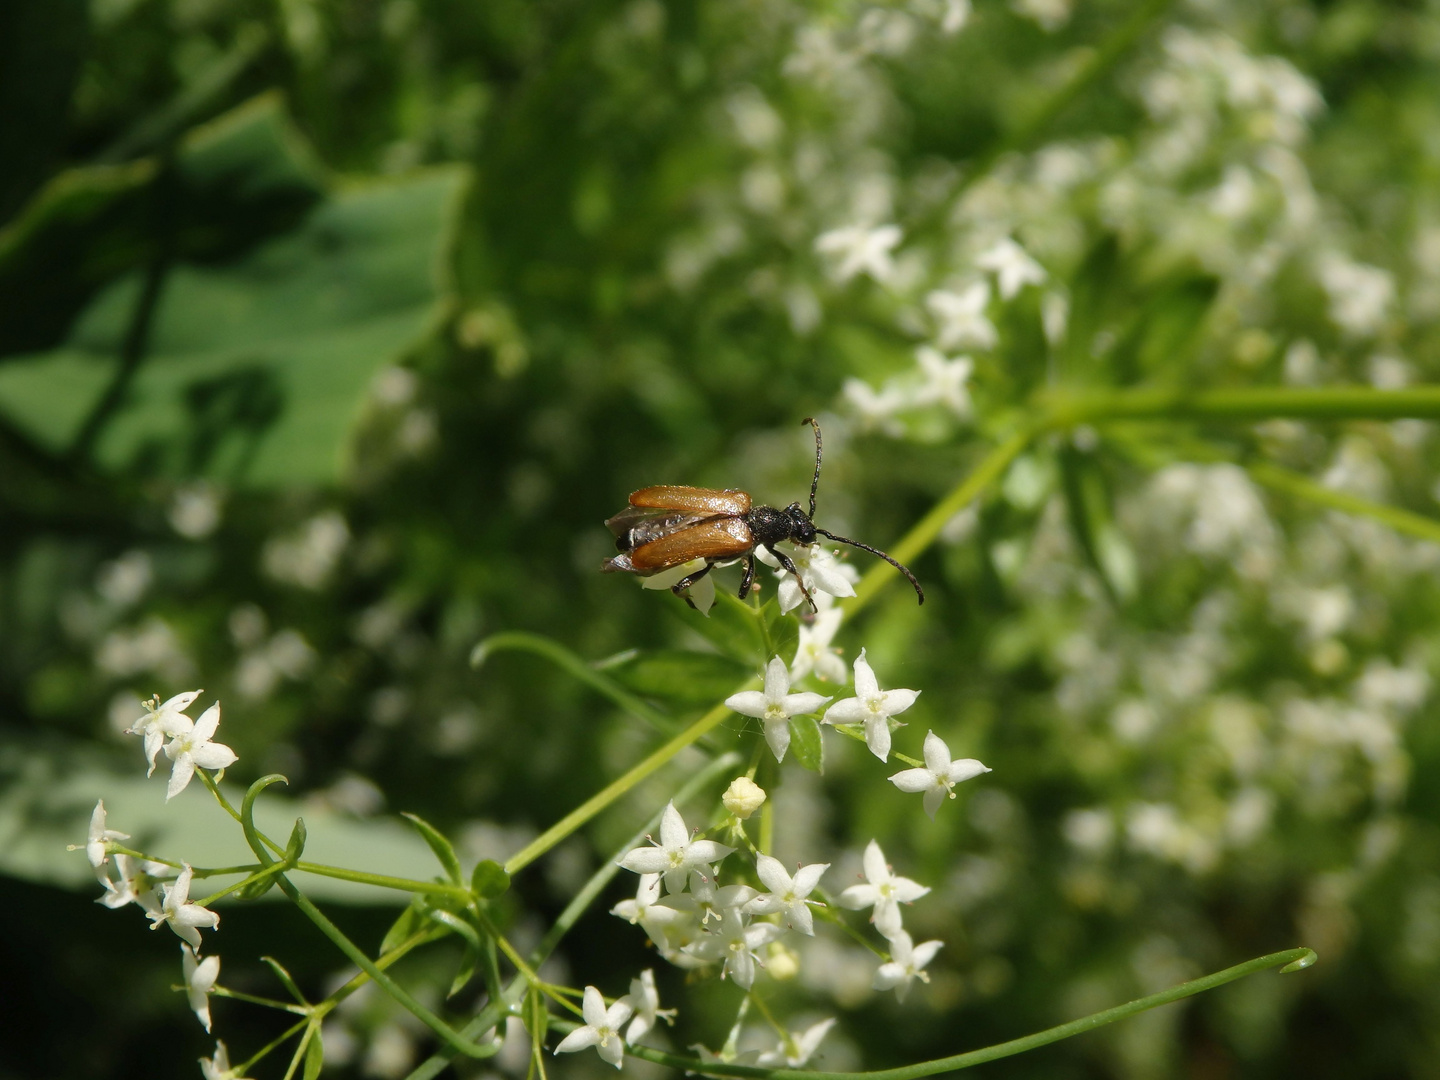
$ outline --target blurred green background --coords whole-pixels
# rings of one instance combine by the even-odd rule
[[[473,672],[467,654],[484,635],[518,629],[551,636],[685,721],[722,699],[764,659],[718,652],[682,603],[596,571],[611,542],[602,524],[633,488],[658,481],[742,487],[782,505],[804,494],[812,453],[800,417],[821,416],[828,448],[818,521],[883,548],[918,520],[1049,387],[1421,384],[1435,379],[1440,263],[1440,13],[1424,3],[811,2],[772,0],[7,0],[0,8],[0,936],[0,1077],[183,1077],[214,1047],[185,1008],[173,938],[148,934],[137,910],[105,911],[75,842],[100,795],[115,827],[200,863],[213,824],[198,786],[166,809],[127,727],[141,698],[203,686],[226,707],[219,737],[240,752],[236,781],[275,771],[334,860],[430,873],[421,848],[386,816],[413,810],[447,831],[470,859],[510,854],[645,753],[658,737],[535,657],[505,652]],[[1007,1039],[1259,954],[1305,943],[1322,961],[1304,976],[1265,976],[985,1070],[985,1076],[1062,1078],[1429,1077],[1440,1072],[1440,735],[1430,702],[1440,653],[1440,547],[1264,484],[1261,459],[1355,496],[1434,516],[1440,453],[1426,423],[1285,423],[1112,425],[1039,443],[916,563],[927,605],[895,586],[839,636],[847,663],[866,645],[883,684],[924,690],[896,747],[915,755],[927,727],[994,768],[930,823],[864,751],[831,734],[823,779],[786,765],[776,848],[786,861],[830,861],[836,890],[868,838],[934,892],[906,915],[916,937],[945,940],[932,980],[902,1007],[867,990],[874,961],[837,937],[807,949],[798,979],[759,985],[783,1017],[841,1016],[823,1065],[881,1068]],[[511,933],[526,942],[701,759],[692,754],[516,881]],[[340,959],[283,903],[223,907],[224,985],[277,994],[260,955],[275,955],[316,995],[335,985]],[[430,1044],[374,997],[347,1009],[327,1040],[335,1075],[402,1076]],[[621,880],[571,937],[555,976],[615,993],[655,956],[605,910],[633,886]],[[682,1006],[672,1045],[721,1044],[739,997],[660,965],[662,999]],[[925,344],[975,358],[969,396],[927,397],[914,353]],[[240,1060],[284,1027],[273,1013],[219,1001],[215,1029]],[[396,909],[342,889],[328,910],[373,949]],[[832,230],[892,225],[904,238],[848,274]],[[1023,244],[1042,276],[1012,294],[983,264],[1006,236]],[[404,974],[437,1000],[459,955],[438,945]],[[967,324],[945,313],[981,280],[991,291]],[[706,743],[710,751],[754,745],[738,717]],[[578,1055],[552,1064],[565,1076],[606,1068]]]

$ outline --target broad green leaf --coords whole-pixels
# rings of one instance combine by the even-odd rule
[[[378,369],[401,358],[433,328],[448,299],[447,263],[455,217],[468,174],[452,168],[345,188],[317,205],[297,227],[224,264],[180,261],[165,274],[143,335],[146,349],[113,412],[104,414],[93,443],[92,460],[104,470],[174,478],[205,476],[236,485],[269,486],[334,482],[343,472],[349,435],[361,411],[369,382]],[[0,412],[48,451],[72,450],[111,391],[146,292],[146,271],[137,268],[100,289],[56,349],[10,358],[0,365]],[[223,141],[196,152],[195,168],[211,178],[224,176],[229,192],[272,185],[271,163]],[[283,174],[289,158],[272,166]]]
[[[0,873],[19,879],[89,892],[99,890],[83,851],[66,851],[67,844],[84,844],[90,815],[98,798],[104,800],[111,828],[132,834],[128,846],[202,867],[247,865],[255,862],[237,823],[224,812],[198,781],[167,805],[163,767],[148,781],[138,739],[122,771],[109,756],[84,744],[8,736],[0,742]],[[389,818],[357,821],[319,804],[305,804],[306,861],[426,881],[433,876],[433,856],[412,830]],[[296,876],[312,899],[362,904],[401,904],[410,901],[407,893],[302,873]],[[276,787],[261,796],[254,815],[258,826],[275,840],[289,836],[302,807],[296,800],[280,795]],[[240,805],[242,791],[228,783],[221,786],[233,805]],[[204,879],[216,889],[237,879],[216,877]]]
[[[508,891],[510,883],[510,876],[499,863],[489,859],[482,859],[476,866],[472,875],[471,886],[475,893],[485,899],[493,899]]]
[[[819,773],[823,773],[823,740],[820,725],[814,716],[797,716],[790,719],[790,724],[792,737],[790,749],[796,759],[804,768]]]

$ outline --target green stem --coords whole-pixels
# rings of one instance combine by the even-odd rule
[[[1302,474],[1265,462],[1247,464],[1246,469],[1256,481],[1275,490],[1345,513],[1371,518],[1400,532],[1435,543],[1440,543],[1440,521],[1402,509],[1373,502],[1323,485]]]
[[[1314,962],[1315,954],[1307,948],[1296,948],[1263,956],[1146,997],[1017,1039],[973,1051],[896,1068],[864,1072],[805,1072],[808,1080],[909,1080],[967,1068],[1018,1054],[1077,1035],[1157,1007],[1201,993],[1263,970],[1279,967],[1286,971],[1298,970]],[[735,1065],[713,1064],[636,1046],[630,1050],[635,1056],[673,1068],[713,1075],[745,1077],[769,1077],[783,1074],[788,1070],[774,1070]]]
[[[688,728],[668,741],[620,777],[572,811],[507,861],[503,867],[511,876],[548,851],[645,778],[663,766],[682,749],[699,739],[733,714],[727,706],[721,704],[714,707]],[[739,689],[754,689],[760,687],[760,679],[747,680]]]
[[[298,861],[295,866],[296,870],[330,878],[420,894],[449,897],[463,902],[472,899],[471,891],[465,887],[431,881],[430,882],[378,874],[304,861]]]
[[[1058,429],[1111,420],[1175,418],[1250,421],[1280,418],[1318,420],[1385,420],[1409,418],[1440,419],[1440,386],[1422,386],[1398,390],[1379,390],[1361,387],[1300,388],[1292,387],[1247,387],[1200,390],[1184,387],[1145,387],[1104,392],[1047,391],[1037,398],[1047,427]]]
[[[666,735],[674,730],[674,721],[660,713],[612,680],[596,670],[575,654],[552,640],[532,633],[513,631],[496,634],[479,643],[472,652],[470,659],[472,667],[477,667],[496,651],[526,651],[545,658],[614,703]]]

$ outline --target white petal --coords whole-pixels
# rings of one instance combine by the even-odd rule
[[[782,707],[788,716],[806,715],[817,711],[832,699],[816,693],[806,692],[788,695],[784,697]]]
[[[896,773],[888,778],[899,790],[909,793],[916,793],[928,791],[935,786],[935,775],[929,769],[921,768],[912,768]]]
[[[949,764],[947,778],[951,783],[959,783],[992,771],[976,759],[959,759]]]
[[[663,812],[660,828],[662,847],[671,850],[682,847],[688,842],[689,835],[682,817],[671,801]]]
[[[763,695],[767,703],[777,703],[783,700],[789,689],[789,681],[787,667],[782,659],[776,655],[767,665],[764,682],[764,691]]]
[[[634,849],[624,856],[619,865],[623,868],[645,875],[658,875],[670,869],[670,860],[662,849],[651,847]]]
[[[221,715],[220,704],[218,700],[206,710],[195,723],[193,730],[195,741],[201,743],[210,741],[217,730]]]
[[[934,957],[943,946],[943,941],[933,940],[914,946],[910,963],[911,968],[917,971],[923,969]]]
[[[872,839],[867,845],[862,858],[863,868],[867,881],[873,884],[889,880],[891,875],[884,854],[877,841]]]
[[[924,741],[923,756],[927,768],[935,773],[944,775],[951,761],[948,745],[932,731],[928,731]]]
[[[800,897],[808,896],[817,886],[821,877],[831,864],[810,864],[799,868],[793,878],[792,887],[796,895]]]
[[[238,761],[238,755],[229,747],[223,744],[213,743],[205,743],[194,750],[192,757],[195,764],[201,767],[213,770],[226,768]]]
[[[607,1011],[604,1001],[603,996],[595,986],[585,986],[582,1003],[582,1014],[587,1025],[593,1028],[598,1028],[606,1023]]]
[[[824,715],[822,722],[828,724],[856,723],[864,721],[870,714],[859,698],[848,698],[829,707]]]
[[[554,1054],[573,1052],[584,1049],[599,1043],[599,1034],[591,1027],[583,1026],[577,1028],[569,1034],[555,1047]]]
[[[765,886],[770,892],[782,894],[790,890],[792,886],[791,876],[786,871],[782,862],[771,856],[762,854],[757,857],[756,864],[757,875]]]
[[[874,905],[879,898],[878,890],[872,885],[856,885],[845,888],[837,899],[839,904],[843,907],[850,910],[860,910]]]
[[[725,701],[725,705],[732,710],[743,715],[754,717],[764,717],[768,702],[764,694],[759,691],[743,691],[728,697]]]
[[[700,864],[712,864],[720,861],[733,852],[735,848],[724,845],[714,841],[700,840],[688,845],[686,859],[687,864],[693,867]]]
[[[942,786],[932,786],[924,795],[922,802],[923,808],[932,821],[935,820],[936,814],[948,795],[948,790]]]
[[[854,676],[854,684],[857,697],[862,699],[874,696],[878,691],[878,683],[875,675],[866,658],[866,650],[862,648],[861,652],[853,664]]]
[[[181,754],[173,763],[167,788],[166,801],[172,799],[187,787],[193,776],[195,768],[195,763],[189,754]]]
[[[866,743],[873,754],[883,762],[887,760],[890,751],[892,737],[888,719],[884,716],[871,718],[866,721],[864,730]]]
[[[918,697],[920,691],[905,689],[895,689],[882,693],[881,698],[882,702],[881,711],[888,716],[898,715],[908,709]]]
[[[782,763],[791,741],[791,733],[787,720],[764,723],[764,736],[769,747],[775,755],[777,761]]]

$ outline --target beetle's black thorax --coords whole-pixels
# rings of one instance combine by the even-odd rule
[[[784,509],[766,506],[754,506],[745,514],[745,521],[750,529],[756,545],[768,547],[783,541],[788,541],[808,545],[816,540],[815,528],[797,502]]]

